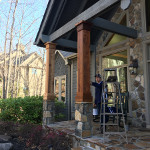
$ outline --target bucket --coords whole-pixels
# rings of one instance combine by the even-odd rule
[[[98,109],[97,108],[93,108],[93,113],[94,117],[96,115],[98,115]]]

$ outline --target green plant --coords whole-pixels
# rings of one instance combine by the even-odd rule
[[[42,108],[43,98],[39,96],[34,97],[36,96],[28,97],[30,96],[23,98],[14,98],[4,99],[0,100],[0,109],[3,111],[0,114],[0,119],[6,121],[16,121],[24,123],[28,122],[29,123],[34,123],[38,124],[42,122],[42,113],[43,109]]]
[[[55,121],[61,121],[65,120],[66,116],[65,111],[66,107],[64,103],[64,102],[56,100],[55,101]]]

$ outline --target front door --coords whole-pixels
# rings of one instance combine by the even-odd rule
[[[127,50],[121,52],[110,54],[112,55],[103,56],[102,59],[102,73],[104,69],[112,68],[116,68],[117,72],[117,78],[119,83],[120,81],[120,85],[121,93],[127,93],[128,91],[127,73]],[[108,87],[108,90],[111,91],[111,87]],[[107,74],[107,77],[111,75],[109,74]]]

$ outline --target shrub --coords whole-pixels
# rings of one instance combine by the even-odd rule
[[[38,146],[39,145],[43,137],[43,130],[41,125],[39,125],[34,128],[32,128],[32,130],[30,134],[30,136],[26,144],[28,147],[33,146],[31,145]]]
[[[69,150],[71,147],[71,142],[69,138],[66,133],[63,132],[58,130],[52,129],[54,128],[45,127],[46,133],[43,137],[41,142],[39,146],[42,150],[50,150],[48,149],[53,148],[53,150]]]
[[[28,97],[20,98],[14,98],[4,99],[0,100],[0,110],[2,110],[0,114],[0,119],[4,121],[12,121],[16,122],[25,123],[39,124],[42,122],[43,110],[43,97],[41,96],[31,96],[33,97],[26,96]],[[61,121],[66,119],[65,108],[66,110],[65,106],[64,102],[63,102],[56,100],[55,101],[55,120],[57,121]]]
[[[4,99],[0,100],[0,109],[3,111],[0,114],[0,116],[1,120],[6,121],[17,121],[23,123],[27,122],[30,123],[37,123],[37,124],[41,123],[42,119],[42,110],[43,112],[42,106],[43,98],[39,96],[34,97],[36,96],[29,97],[30,96],[23,98],[14,98]]]
[[[56,100],[55,101],[55,121],[62,121],[66,119],[65,109],[66,107],[64,103],[64,102]]]

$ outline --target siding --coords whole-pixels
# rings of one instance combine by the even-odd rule
[[[72,92],[71,101],[71,116],[73,120],[75,117],[75,98],[77,90],[77,58],[76,58],[72,60],[72,78],[71,76],[72,80],[72,85],[71,94]],[[90,67],[90,79],[91,81],[95,81],[95,76],[94,78],[95,74],[95,57],[93,52],[91,52]],[[91,87],[91,93],[93,97],[93,101],[94,100],[95,94],[95,88],[93,87]]]
[[[72,86],[71,91],[72,95],[71,98],[72,96],[71,101],[71,115],[73,120],[75,117],[75,98],[77,91],[77,58],[76,58],[72,60],[72,78],[71,76],[72,80]]]
[[[61,55],[57,52],[55,55],[55,77],[60,76],[66,75],[66,104],[65,102],[66,106],[66,110],[65,115],[66,113],[66,121],[68,117],[68,89],[67,91],[68,87],[68,67],[69,66],[65,65],[65,62]]]

